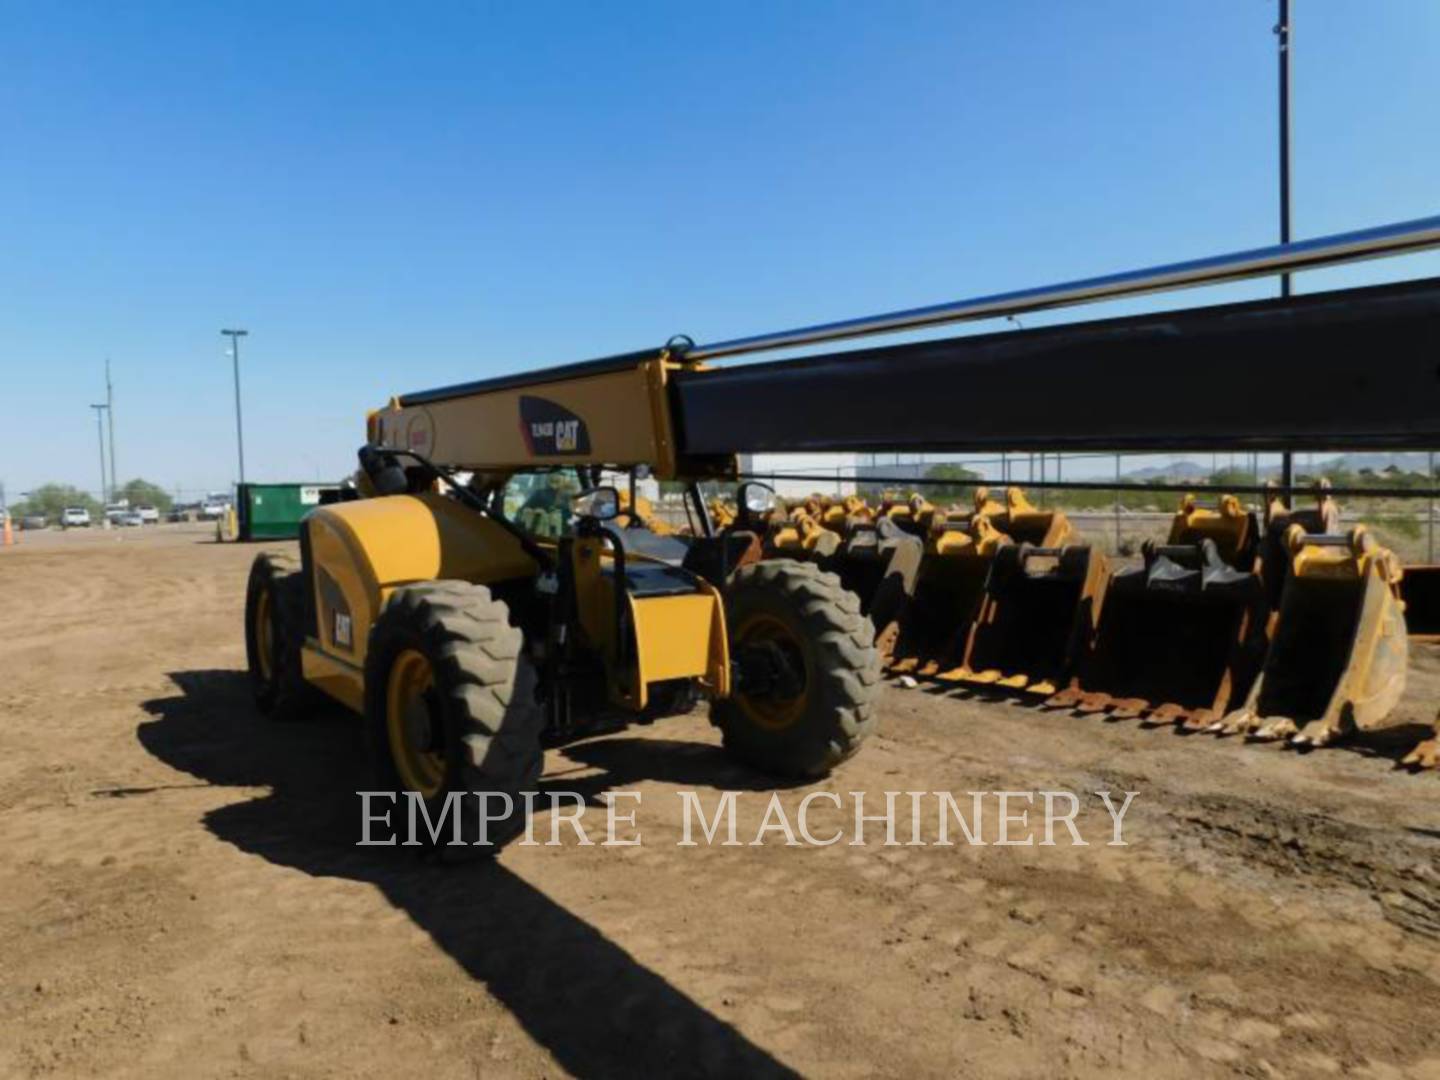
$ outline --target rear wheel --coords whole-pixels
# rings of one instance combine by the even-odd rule
[[[484,587],[456,581],[440,581],[398,589],[371,630],[365,673],[365,712],[381,787],[414,792],[424,800],[431,827],[437,827],[446,811],[459,815],[462,842],[472,845],[479,841],[481,804],[472,793],[481,793],[488,820],[482,849],[493,852],[525,828],[524,792],[533,791],[541,771],[543,710],[535,701],[535,672],[518,629],[509,624],[507,607]],[[421,834],[421,841],[448,844],[454,839],[453,825],[448,817],[437,839]]]
[[[245,623],[248,670],[256,705],[263,714],[279,720],[292,720],[301,717],[320,704],[320,695],[305,682],[301,665],[301,648],[304,636],[302,575],[295,559],[287,555],[267,553],[257,556],[253,563],[247,588]]]
[[[711,720],[721,729],[726,750],[762,771],[789,776],[820,776],[854,753],[875,725],[873,701],[881,673],[872,624],[861,612],[859,599],[843,587],[839,578],[810,564],[787,560],[771,560],[741,568],[734,576],[726,601],[731,653],[737,676],[731,697],[714,702]]]

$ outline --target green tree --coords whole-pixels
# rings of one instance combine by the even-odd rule
[[[1254,486],[1256,482],[1255,476],[1248,470],[1236,468],[1223,468],[1209,475],[1207,482],[1209,486],[1216,489],[1225,489]]]
[[[924,485],[923,494],[932,501],[949,499],[958,500],[970,498],[976,485],[982,479],[981,475],[954,463],[938,463],[930,467],[923,476],[927,480],[944,481],[944,483]]]
[[[84,507],[95,517],[101,514],[103,508],[97,500],[73,486],[54,483],[47,483],[33,490],[21,501],[11,505],[10,510],[17,517],[34,514],[42,514],[53,521],[58,519],[62,510],[67,507]]]
[[[160,486],[136,477],[123,485],[112,495],[116,502],[124,500],[133,508],[143,505],[154,506],[163,513],[170,509],[173,499]]]

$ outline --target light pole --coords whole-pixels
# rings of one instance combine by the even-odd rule
[[[243,435],[239,367],[239,339],[249,333],[246,329],[222,329],[221,333],[231,339],[231,349],[234,374],[238,459],[239,465],[239,483],[243,484],[245,480],[243,446]]]
[[[1290,35],[1291,29],[1290,0],[1279,0],[1278,22],[1275,29],[1278,41],[1279,71],[1279,184],[1280,206],[1280,239],[1282,244],[1289,244],[1291,235],[1290,162],[1291,156],[1290,98],[1291,83],[1290,64]],[[1282,454],[1281,483],[1287,503],[1293,503],[1292,488],[1294,480],[1293,452],[1287,448]],[[1289,272],[1281,275],[1281,297],[1291,296],[1291,280]]]
[[[115,444],[114,433],[113,389],[110,376],[110,359],[106,357],[106,380],[107,400],[106,405],[107,411],[109,438],[109,475],[110,489],[113,493],[117,489]]]
[[[95,412],[97,423],[97,432],[99,445],[102,506],[108,506],[111,498],[107,488],[104,421],[104,414],[108,407],[105,403],[89,405]]]

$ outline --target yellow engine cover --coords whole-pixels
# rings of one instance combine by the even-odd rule
[[[417,582],[440,579],[464,580],[482,584],[530,576],[538,570],[517,539],[497,523],[441,495],[428,493],[367,499],[321,507],[306,518],[312,565],[321,657],[312,646],[305,653],[305,675],[335,697],[358,708],[362,690],[359,675],[363,667],[369,630],[394,589]]]

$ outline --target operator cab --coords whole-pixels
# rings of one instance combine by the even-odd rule
[[[505,518],[540,543],[555,542],[561,537],[573,533],[579,519],[590,518],[600,523],[605,534],[620,544],[624,552],[643,561],[627,571],[627,584],[632,588],[653,588],[657,574],[674,582],[679,575],[660,575],[660,568],[649,565],[652,561],[680,568],[692,546],[686,538],[657,532],[651,522],[642,522],[639,516],[628,513],[629,500],[615,487],[598,485],[595,476],[582,476],[580,469],[565,468],[535,472],[516,473],[496,492],[496,504]],[[612,495],[602,503],[594,497],[602,491]],[[634,502],[649,503],[641,497],[635,497]]]

